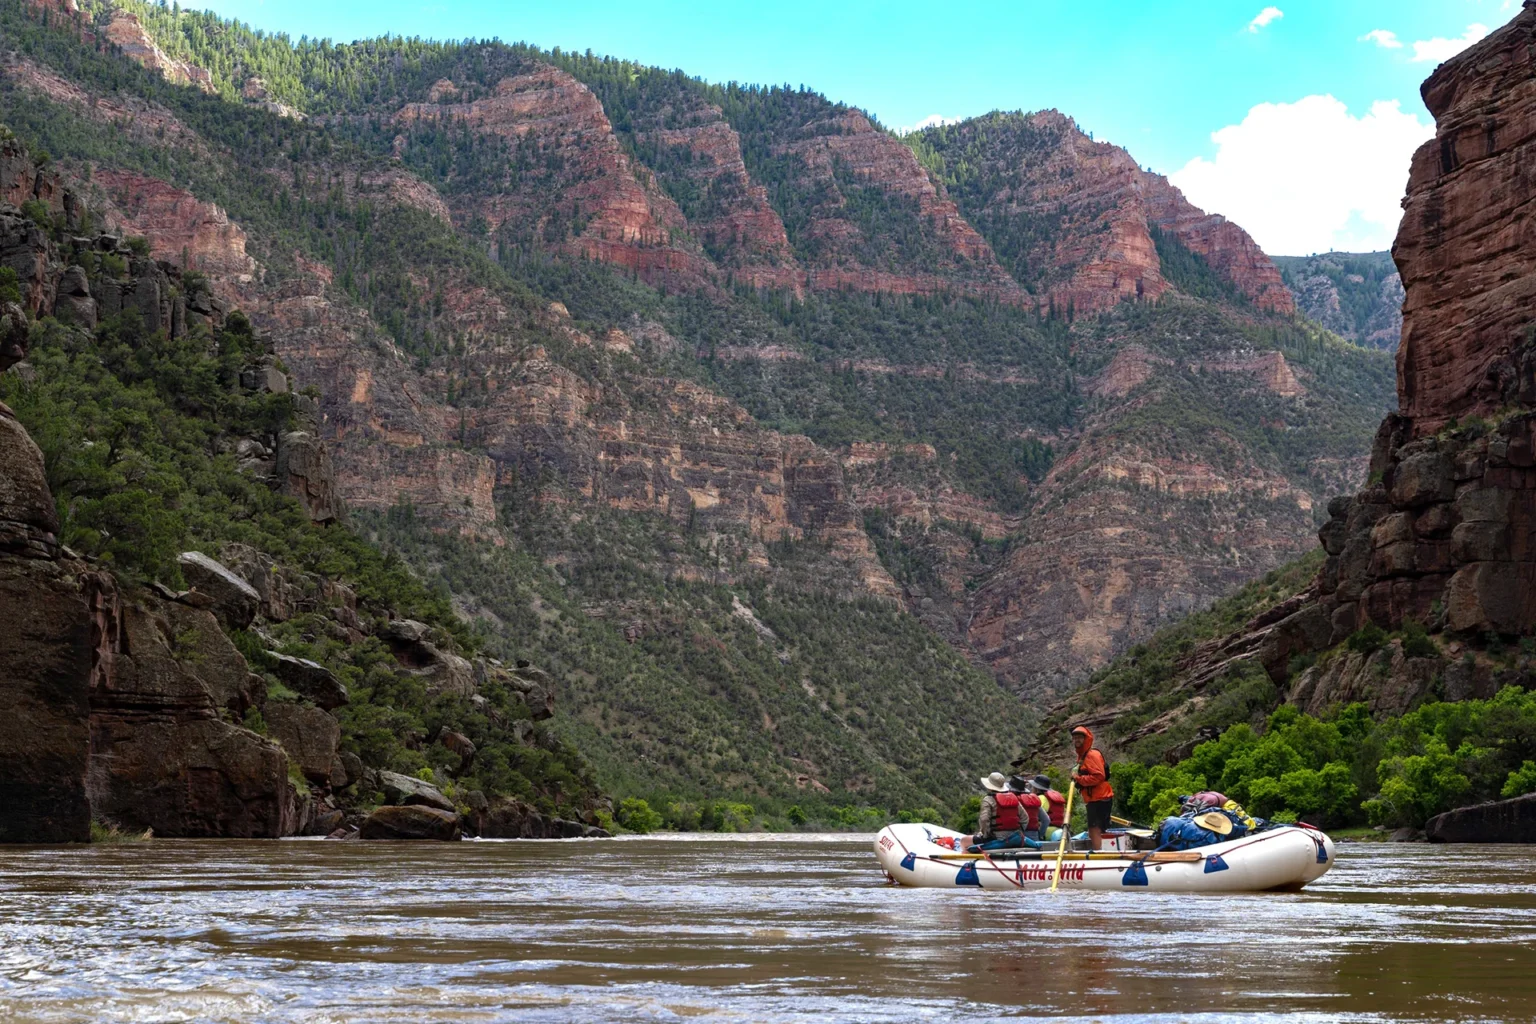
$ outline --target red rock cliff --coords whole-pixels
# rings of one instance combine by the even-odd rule
[[[1536,10],[1528,3],[1511,24],[1440,67],[1424,84],[1421,92],[1437,123],[1437,135],[1414,155],[1403,220],[1393,253],[1406,289],[1404,334],[1398,354],[1400,407],[1418,435],[1434,433],[1451,418],[1488,414],[1517,399],[1530,402],[1533,326],[1536,322],[1536,190],[1532,186],[1532,168],[1536,166]]]

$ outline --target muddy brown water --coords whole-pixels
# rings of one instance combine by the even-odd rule
[[[449,845],[303,842],[167,841],[117,847],[0,848],[0,1022],[511,1022],[534,1021],[966,1022],[1043,1019],[1119,1021],[1336,1020],[1536,1020],[1536,849],[1341,845],[1335,870],[1302,894],[1211,897],[1126,893],[1039,894],[897,889],[884,884],[866,836],[695,837],[564,842],[471,842]]]

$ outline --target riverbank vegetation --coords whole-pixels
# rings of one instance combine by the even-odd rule
[[[1194,749],[1190,756],[1172,765],[1124,761],[1113,765],[1112,776],[1122,812],[1138,821],[1153,822],[1178,811],[1177,796],[1209,789],[1219,790],[1257,816],[1333,826],[1362,824],[1421,827],[1428,818],[1458,806],[1536,792],[1536,693],[1511,685],[1491,699],[1427,703],[1403,716],[1373,722],[1364,703],[1351,704],[1319,719],[1286,705],[1270,714],[1262,731],[1242,722]]]

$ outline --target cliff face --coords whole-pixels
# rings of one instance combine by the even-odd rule
[[[1533,13],[1528,6],[1509,26],[1436,70],[1423,86],[1423,98],[1436,118],[1436,137],[1419,149],[1413,160],[1402,227],[1393,251],[1406,291],[1403,339],[1398,355],[1400,409],[1417,437],[1433,433],[1453,417],[1486,416],[1511,402],[1530,404],[1530,311],[1536,292],[1536,260],[1530,244],[1532,225],[1529,167],[1536,148],[1536,77],[1530,43]]]

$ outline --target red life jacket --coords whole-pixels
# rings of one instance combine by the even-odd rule
[[[1039,829],[1040,811],[1042,804],[1041,797],[1033,793],[1025,793],[1020,795],[1020,802],[1027,813],[1027,821],[1024,827],[1029,830],[1035,830]]]
[[[1051,826],[1065,826],[1065,797],[1057,791],[1050,790],[1042,795],[1042,799],[1048,800],[1049,805],[1048,820]]]
[[[994,832],[1001,834],[1020,830],[1020,799],[1018,795],[1010,792],[999,792],[994,795],[997,808],[993,821]]]

